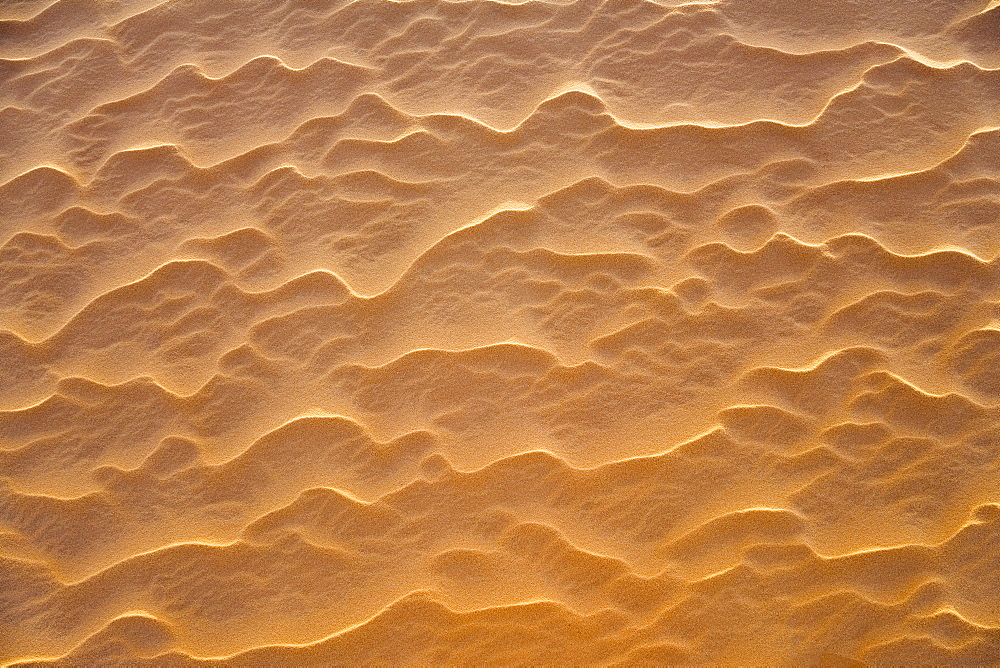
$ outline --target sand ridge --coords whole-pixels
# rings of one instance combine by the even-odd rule
[[[992,665],[1000,662],[1000,488],[1000,166],[1000,7],[986,0],[902,1],[444,0],[11,0],[0,5],[0,573],[0,664],[14,666],[537,665]]]

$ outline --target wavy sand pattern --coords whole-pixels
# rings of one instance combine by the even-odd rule
[[[520,0],[6,0],[0,7],[0,664],[13,666],[596,665],[1000,665],[1000,44],[1000,5],[990,0]]]

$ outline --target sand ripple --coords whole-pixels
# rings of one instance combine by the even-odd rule
[[[523,1],[11,0],[0,6],[0,573],[0,664],[22,666],[545,665],[991,665],[1000,662],[1000,112],[999,8],[995,2],[532,0]]]

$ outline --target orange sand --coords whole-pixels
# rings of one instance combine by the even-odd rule
[[[85,666],[520,665],[1000,665],[1000,260],[1000,3],[989,0],[287,0],[3,0],[0,24],[0,664]]]

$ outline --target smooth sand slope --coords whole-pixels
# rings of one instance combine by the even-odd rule
[[[707,0],[295,0],[6,0],[0,6],[0,664],[4,666],[707,665],[999,665],[1000,655],[1000,7],[988,0]]]

